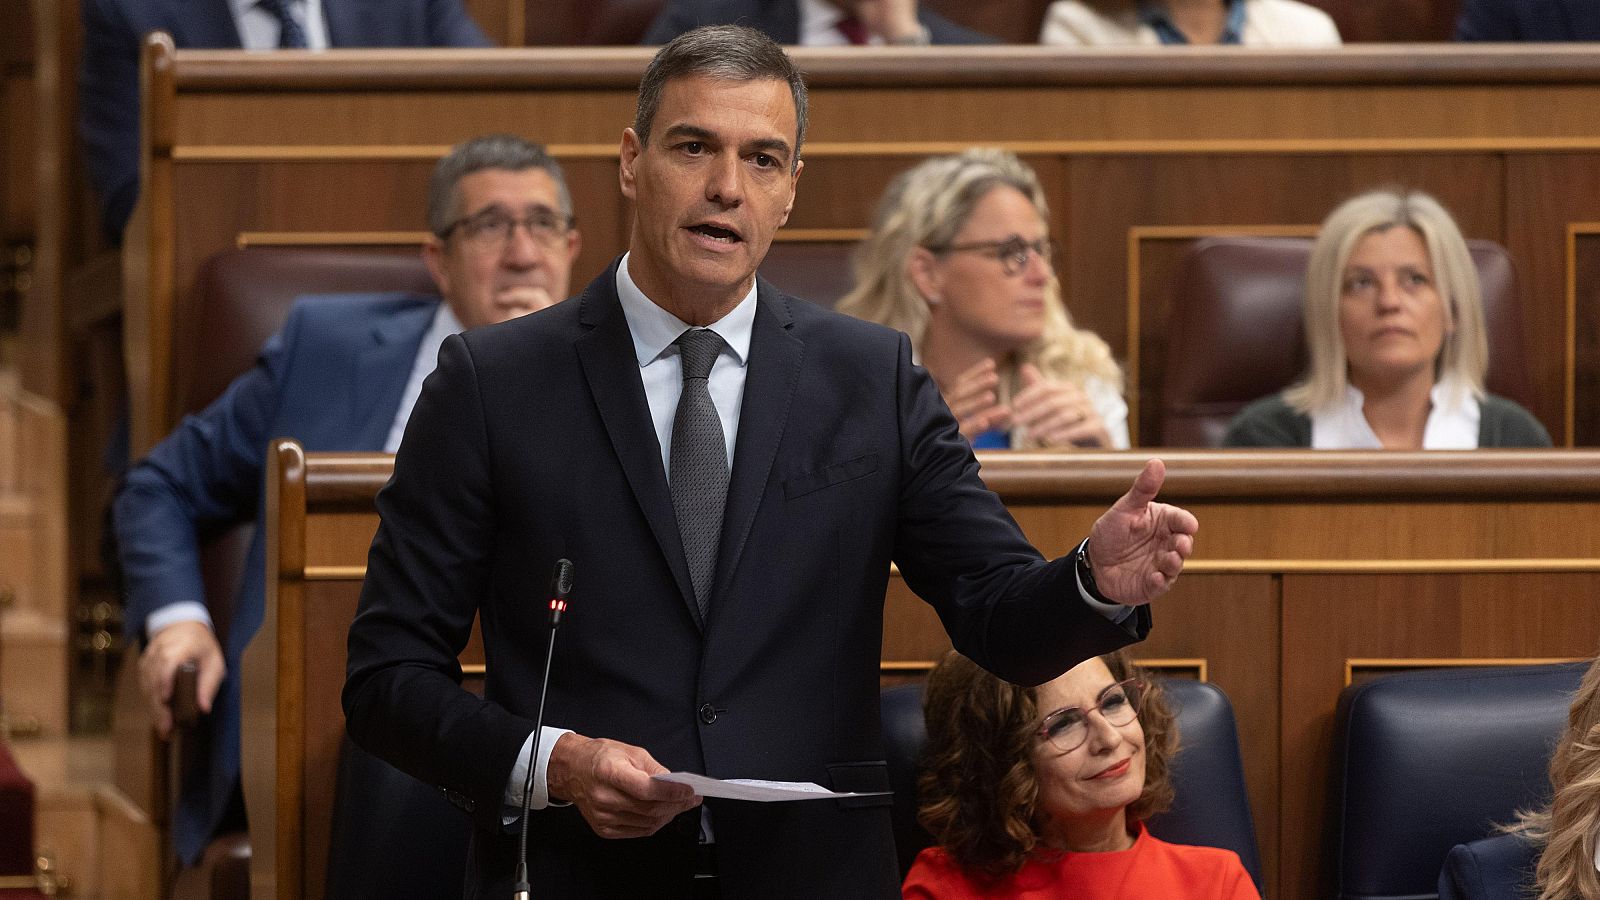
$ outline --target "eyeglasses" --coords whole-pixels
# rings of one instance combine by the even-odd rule
[[[1010,276],[1018,275],[1026,269],[1030,253],[1039,257],[1047,267],[1051,265],[1055,249],[1054,241],[1047,237],[1032,241],[1027,241],[1015,236],[1004,240],[956,244],[926,248],[935,253],[942,255],[957,252],[980,252],[997,258],[1005,275]]]
[[[1090,733],[1088,714],[1096,711],[1109,724],[1117,727],[1128,725],[1136,719],[1146,693],[1144,683],[1136,678],[1108,686],[1101,692],[1095,705],[1089,708],[1071,707],[1056,710],[1045,716],[1037,733],[1042,740],[1046,740],[1059,752],[1068,753],[1086,743]]]
[[[498,208],[492,208],[456,220],[437,234],[441,240],[448,239],[453,232],[459,230],[466,241],[482,249],[503,247],[512,237],[519,225],[526,229],[535,242],[547,246],[557,246],[565,237],[567,232],[575,223],[574,219],[543,207],[538,207],[519,219]]]

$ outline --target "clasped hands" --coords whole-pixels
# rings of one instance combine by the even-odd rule
[[[1112,442],[1106,425],[1086,393],[1078,385],[1044,376],[1034,364],[1026,363],[1019,368],[1023,387],[1007,404],[998,400],[999,375],[993,359],[986,359],[960,374],[951,385],[940,387],[962,433],[970,441],[986,431],[1016,427],[1025,428],[1036,444],[1045,447],[1110,447]]]

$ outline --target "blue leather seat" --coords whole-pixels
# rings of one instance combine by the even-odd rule
[[[1518,809],[1548,802],[1547,763],[1555,741],[1564,728],[1569,704],[1587,663],[1414,671],[1391,675],[1347,687],[1340,698],[1336,719],[1325,874],[1332,895],[1340,900],[1413,900],[1436,897],[1440,869],[1452,847],[1487,836],[1495,825],[1510,822]]]
[[[1260,890],[1262,871],[1232,708],[1225,694],[1212,684],[1183,679],[1167,679],[1162,682],[1177,717],[1182,746],[1171,767],[1176,798],[1172,809],[1147,823],[1151,833],[1169,842],[1220,847],[1236,851]],[[882,692],[882,721],[894,804],[892,814],[902,874],[908,870],[918,853],[933,842],[917,821],[919,762],[926,737],[920,683],[888,688]]]

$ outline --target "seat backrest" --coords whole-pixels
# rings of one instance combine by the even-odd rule
[[[1173,678],[1161,682],[1178,721],[1180,748],[1170,767],[1175,792],[1173,805],[1167,812],[1154,816],[1148,824],[1151,833],[1171,843],[1220,847],[1237,852],[1260,892],[1263,888],[1263,874],[1232,705],[1223,690],[1207,682]]]
[[[1337,709],[1324,875],[1333,896],[1341,900],[1434,897],[1441,867],[1452,846],[1486,836],[1495,825],[1511,822],[1517,811],[1548,801],[1547,763],[1555,741],[1563,731],[1571,698],[1587,666],[1575,663],[1405,672],[1353,685],[1342,692]]]
[[[1169,842],[1220,847],[1237,851],[1259,889],[1262,884],[1262,871],[1232,708],[1225,694],[1212,684],[1180,679],[1166,679],[1162,682],[1177,719],[1182,748],[1173,761],[1172,776],[1176,799],[1172,809],[1147,823],[1151,833]],[[918,802],[917,781],[926,733],[922,709],[922,684],[887,687],[882,693],[882,726],[894,804],[892,818],[902,875],[908,870],[918,853],[933,841],[916,820]]]
[[[1219,446],[1230,421],[1246,404],[1284,389],[1307,369],[1302,310],[1304,279],[1312,244],[1309,238],[1220,237],[1199,240],[1186,255],[1173,288],[1172,311],[1162,385],[1160,444],[1175,447]],[[1487,389],[1527,406],[1532,398],[1525,363],[1514,267],[1504,248],[1490,241],[1475,240],[1467,242],[1482,284],[1490,354]]]

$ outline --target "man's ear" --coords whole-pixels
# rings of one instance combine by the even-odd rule
[[[450,292],[449,287],[449,272],[445,260],[446,249],[442,240],[435,235],[429,233],[421,248],[421,256],[441,295],[448,298]]]
[[[635,168],[639,157],[643,151],[643,145],[633,128],[629,127],[624,130],[619,150],[619,180],[621,191],[625,197],[631,200],[636,199],[636,173]]]
[[[919,245],[913,249],[905,262],[905,275],[925,301],[931,306],[942,301],[942,271],[938,264],[938,257],[931,251]]]
[[[780,227],[788,222],[797,194],[797,184],[805,164],[803,159],[797,161],[795,170],[790,177],[790,196],[784,209]]]

